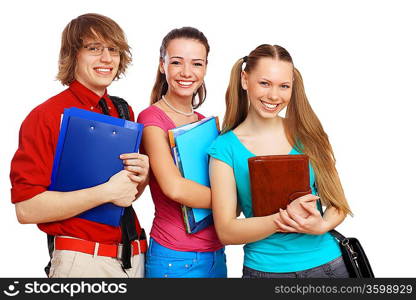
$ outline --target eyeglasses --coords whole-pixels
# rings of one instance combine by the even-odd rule
[[[120,49],[116,47],[111,47],[113,46],[106,47],[101,44],[97,43],[91,43],[93,44],[88,44],[82,47],[88,50],[87,51],[90,55],[97,56],[102,55],[103,51],[107,48],[111,56],[119,56],[120,54]]]

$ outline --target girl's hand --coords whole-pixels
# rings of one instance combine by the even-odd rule
[[[274,221],[278,227],[278,232],[293,232],[318,235],[326,232],[329,230],[329,226],[325,220],[322,217],[320,213],[316,208],[316,201],[318,197],[311,195],[307,195],[297,199],[288,206],[286,210],[280,209],[278,216],[274,220]]]
[[[320,198],[316,196],[311,194],[309,194],[298,198],[292,201],[288,206],[288,207],[292,213],[297,215],[303,218],[307,218],[310,214],[308,210],[304,209],[300,204],[303,203],[308,206],[312,208],[316,208],[316,201]]]
[[[146,184],[148,175],[149,167],[149,160],[147,156],[142,154],[136,153],[129,153],[120,155],[120,157],[123,161],[124,169],[130,172],[129,177],[132,181],[140,185],[142,184]]]

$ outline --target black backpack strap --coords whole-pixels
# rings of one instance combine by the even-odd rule
[[[127,269],[131,268],[131,242],[139,238],[135,225],[135,213],[132,206],[130,206],[125,208],[124,214],[121,219],[122,239],[123,244],[122,253],[122,258],[123,268]],[[128,103],[123,99],[119,97],[113,96],[109,96],[117,110],[120,118],[123,119],[130,120],[131,117]]]
[[[48,278],[49,276],[51,264],[51,260],[53,255],[54,247],[54,238],[56,238],[52,235],[47,234],[47,242],[50,259],[47,265],[44,269],[44,270],[46,274]]]
[[[123,99],[119,97],[113,96],[109,96],[109,97],[116,108],[118,112],[120,118],[123,119],[130,120],[130,112],[128,102]]]

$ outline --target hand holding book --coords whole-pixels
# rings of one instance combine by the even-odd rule
[[[309,194],[298,198],[289,204],[286,210],[280,209],[279,213],[277,213],[274,221],[278,227],[278,232],[293,232],[311,234],[321,234],[327,232],[327,224],[316,207],[316,201],[320,198],[311,194]]]
[[[129,207],[136,198],[137,190],[137,183],[131,180],[129,176],[133,174],[127,170],[122,170],[111,177],[108,182],[104,183],[106,196],[109,198],[111,203],[118,206],[123,207]]]

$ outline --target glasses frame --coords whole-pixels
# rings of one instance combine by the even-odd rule
[[[110,46],[105,46],[99,43],[90,43],[86,45],[83,45],[83,48],[87,49],[88,54],[92,55],[93,56],[99,56],[103,54],[105,48],[106,49],[107,49],[110,55],[111,56],[116,57],[121,55],[120,49],[118,47]],[[97,51],[99,52],[95,52],[90,49],[88,49],[92,47],[97,48]]]

